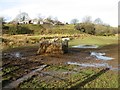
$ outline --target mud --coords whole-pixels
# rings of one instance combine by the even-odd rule
[[[110,70],[116,71],[120,70],[118,63],[118,45],[109,45],[107,46],[106,46],[98,48],[70,48],[68,49],[68,53],[61,55],[37,55],[36,53],[38,49],[38,46],[28,47],[24,48],[20,48],[3,51],[2,60],[2,66],[1,70],[4,71],[3,75],[3,79],[7,77],[10,77],[6,80],[3,80],[3,86],[7,85],[8,83],[12,82],[25,75],[26,75],[37,68],[39,66],[44,64],[49,65],[63,66],[67,64],[67,62],[76,62],[82,64],[83,67],[87,62],[87,66],[89,64],[96,66],[101,66],[102,68],[102,64],[104,66],[103,62],[104,63],[108,63],[104,65],[108,66],[106,65],[112,66],[112,69]],[[90,52],[101,52],[102,54],[102,56],[104,52],[106,56],[114,58],[115,59],[105,61],[101,60],[96,60],[96,57],[94,57],[90,56]],[[9,69],[10,67],[15,69],[13,71]],[[13,67],[17,66],[16,67],[16,68]],[[93,64],[96,63],[98,64]]]
[[[35,47],[30,48],[16,49],[8,51],[3,52],[3,57],[2,62],[3,60],[3,66],[8,63],[9,65],[15,62],[17,63],[21,63],[21,64],[29,61],[34,62],[36,61],[39,62],[43,63],[56,65],[57,64],[65,64],[65,63],[70,61],[72,62],[76,62],[80,63],[80,62],[84,63],[85,62],[90,63],[94,62],[94,63],[98,62],[97,63],[103,62],[99,60],[96,60],[96,57],[94,57],[90,56],[91,53],[89,52],[101,52],[101,54],[104,54],[105,53],[107,57],[111,57],[115,59],[106,61],[106,63],[107,63],[114,66],[118,66],[118,45],[109,45],[104,47],[98,48],[80,48],[82,49],[78,48],[69,48],[68,53],[69,51],[69,53],[61,55],[37,55],[36,52],[38,48],[37,46]]]

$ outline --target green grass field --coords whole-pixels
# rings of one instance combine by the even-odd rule
[[[117,44],[118,42],[118,37],[116,36],[92,36],[88,37],[84,37],[82,38],[80,37],[81,38],[71,40],[69,43],[70,46],[82,44],[93,45],[103,46],[113,44]]]

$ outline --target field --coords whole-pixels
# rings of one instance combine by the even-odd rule
[[[39,35],[33,36],[23,36],[25,37],[19,35],[3,36],[3,39],[7,41],[3,44],[5,44],[10,47],[4,47],[3,52],[2,62],[2,66],[0,74],[2,77],[2,82],[3,88],[12,88],[10,87],[17,88],[67,88],[71,88],[69,89],[77,88],[75,89],[84,88],[118,88],[119,85],[118,80],[118,71],[117,67],[119,67],[118,60],[118,37],[116,36],[95,36],[91,35],[81,34],[75,37],[75,34],[74,36],[68,35],[57,34],[55,35],[49,35],[37,36]],[[47,38],[50,38],[55,36],[66,37],[70,37],[71,39],[69,42],[69,53],[68,53],[61,55],[37,55],[36,53],[38,49],[38,46],[39,38],[43,36]],[[106,61],[96,59],[95,57],[90,56],[90,52],[97,52],[106,53],[106,56],[114,58],[114,59]],[[68,62],[75,62],[81,64],[88,64],[93,65],[94,63],[99,64],[105,64],[107,63],[110,67],[106,66],[100,67],[94,67],[86,66],[88,67],[83,66],[68,64]],[[90,45],[97,45],[100,47],[96,48],[74,48],[71,46],[77,45],[81,45],[79,44]],[[39,66],[44,66],[42,65],[47,65],[43,68]],[[10,42],[12,42],[11,46]],[[41,68],[40,70],[37,69]],[[21,43],[20,41],[21,38]]]

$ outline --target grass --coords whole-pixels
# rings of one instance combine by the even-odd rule
[[[67,67],[67,64],[64,68],[64,66],[50,66],[46,68],[45,69],[46,72],[49,72],[49,70],[51,75],[52,73],[52,76],[47,75],[47,74],[43,76],[39,75],[29,80],[24,82],[19,85],[20,88],[118,88],[118,74],[115,72],[109,71],[105,71],[105,69],[95,68],[84,68],[80,70],[76,71],[78,72],[72,71],[71,72],[71,73],[65,75],[65,74],[62,73],[66,72],[70,72],[69,69],[69,68],[72,69],[77,68],[80,66],[68,65]],[[64,78],[63,80],[61,79],[60,78]],[[61,69],[65,68],[64,69],[64,70]],[[56,77],[53,76],[58,76]],[[59,80],[58,78],[59,77]]]
[[[16,66],[11,66],[11,67],[3,69],[4,74],[8,73],[12,71],[13,71],[19,67]]]
[[[40,38],[44,37],[48,38],[52,38],[56,36],[59,37],[63,37],[72,36],[74,35],[66,34],[52,34],[50,35],[34,35],[30,36],[24,35],[11,35],[9,36],[3,35],[3,37],[2,37],[5,41],[5,43],[3,43],[3,47],[2,50],[5,50],[11,48],[11,49],[14,48],[22,48],[26,47],[25,48],[30,46],[31,49],[32,47],[36,46],[39,41]],[[69,47],[76,45],[84,44],[89,45],[94,45],[103,46],[113,44],[117,44],[118,42],[118,37],[116,36],[92,36],[81,34],[80,34],[81,36],[76,39],[74,37],[73,39],[69,41]],[[12,45],[10,45],[11,43],[12,41]]]
[[[117,72],[109,71],[108,72],[103,74],[99,77],[91,82],[87,83],[84,87],[85,88],[118,88],[118,76]]]
[[[71,40],[69,43],[70,46],[83,44],[92,45],[105,46],[105,45],[116,44],[118,43],[118,37],[116,36],[92,36],[88,37],[82,37],[84,38],[80,37],[81,38]]]
[[[41,76],[39,75],[35,77],[28,81],[26,81],[22,83],[21,83],[19,87],[22,88],[68,88],[72,86],[73,85],[74,87],[74,83],[79,82],[77,81],[81,82],[85,80],[84,79],[89,77],[94,74],[97,73],[96,71],[91,69],[92,68],[88,69],[84,69],[79,72],[78,70],[78,72],[70,71],[72,72],[68,74],[64,74],[64,72],[70,72],[69,69],[69,68],[73,69],[77,67],[78,67],[80,66],[68,65],[67,67],[67,64],[64,68],[64,66],[50,66],[46,68],[45,69],[46,72],[50,72],[50,76],[46,74],[47,75]],[[62,79],[63,78],[65,79]]]

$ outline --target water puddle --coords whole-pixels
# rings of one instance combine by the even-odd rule
[[[120,71],[120,68],[111,68],[111,70],[118,71]]]
[[[24,55],[20,52],[15,52],[11,53],[3,53],[3,57],[10,58],[15,58],[24,59],[26,58],[22,56]]]
[[[90,56],[94,56],[98,59],[101,60],[105,60],[105,61],[114,59],[115,58],[105,56],[105,53],[103,53],[91,52]]]
[[[14,56],[19,58],[20,56],[21,58],[21,54],[18,52],[16,52]]]
[[[98,48],[98,46],[96,45],[79,45],[75,46],[71,46],[74,48]]]
[[[0,69],[1,72],[2,68],[2,66]]]
[[[22,56],[20,52],[14,52],[16,53],[12,53],[11,55],[16,58],[21,58]]]
[[[110,66],[106,63],[100,63],[102,64],[96,63],[91,63],[93,64],[87,63],[82,63],[82,64],[75,62],[67,62],[67,64],[73,65],[77,65],[83,67],[104,67],[111,68],[111,66]]]
[[[120,69],[119,67],[115,68],[114,68],[107,63],[91,63],[93,64],[87,63],[83,63],[71,62],[67,62],[67,64],[71,65],[75,65],[83,67],[93,67],[97,68],[98,67],[102,67],[109,68],[111,70],[115,71],[119,71]]]

